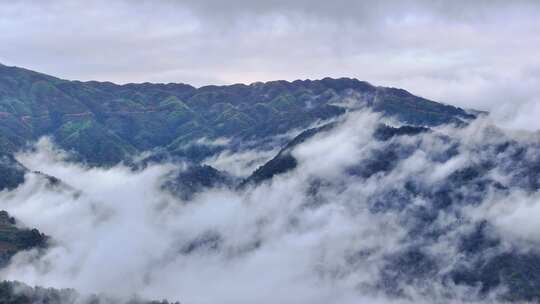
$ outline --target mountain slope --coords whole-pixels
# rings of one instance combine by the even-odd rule
[[[13,304],[35,304],[39,303],[56,304],[75,304],[79,303],[100,304],[167,304],[171,303],[165,300],[159,301],[150,301],[138,299],[135,298],[130,300],[120,300],[97,295],[85,296],[80,295],[77,291],[70,289],[60,289],[37,287],[31,287],[19,282],[12,282],[4,281],[0,283],[0,303]],[[174,303],[179,304],[179,302]]]
[[[230,138],[233,145],[250,140],[262,141],[266,138],[285,133],[293,129],[305,128],[319,120],[329,119],[343,114],[347,107],[359,108],[365,107],[411,124],[422,125],[435,125],[452,122],[456,123],[476,117],[462,109],[433,102],[413,95],[401,89],[376,87],[364,82],[349,78],[296,81],[292,82],[277,81],[247,85],[209,86],[198,88],[183,84],[134,84],[118,85],[106,82],[89,82],[69,81],[19,68],[0,65],[0,132],[2,145],[14,151],[44,135],[52,136],[62,148],[76,152],[79,160],[83,160],[93,165],[111,165],[126,159],[135,153],[156,148],[164,148],[171,153],[198,161],[216,152],[216,150],[202,148],[191,154],[189,149],[201,139]]]
[[[6,211],[0,211],[0,267],[3,267],[7,265],[11,257],[20,251],[27,250],[34,248],[42,248],[46,247],[47,237],[35,229],[22,229],[17,227],[15,219],[9,215]]]

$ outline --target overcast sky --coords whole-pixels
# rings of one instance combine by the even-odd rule
[[[92,80],[107,80],[119,83],[136,82],[185,82],[196,86],[282,79],[287,80],[330,77],[353,77],[379,85],[402,87],[416,94],[436,100],[466,107],[487,110],[514,117],[513,121],[522,127],[532,124],[540,128],[536,120],[540,113],[540,1],[421,1],[285,0],[251,1],[247,0],[123,1],[34,1],[0,0],[0,62],[36,70],[67,79]]]

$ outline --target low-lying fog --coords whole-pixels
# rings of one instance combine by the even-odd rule
[[[1,273],[1,278],[47,287],[72,288],[84,293],[103,293],[119,297],[140,296],[146,298],[176,300],[186,303],[382,303],[403,301],[426,302],[451,294],[456,301],[475,298],[476,288],[451,287],[436,279],[426,287],[403,281],[405,294],[399,298],[386,296],[380,290],[381,271],[389,256],[410,245],[408,209],[430,204],[419,198],[403,209],[374,212],[370,204],[374,196],[384,197],[389,189],[401,189],[410,178],[427,185],[438,184],[456,170],[474,163],[487,156],[476,150],[483,144],[501,140],[487,119],[480,119],[464,129],[438,128],[435,132],[394,138],[387,142],[373,140],[372,135],[380,119],[373,113],[357,113],[352,115],[332,131],[315,136],[294,149],[293,154],[298,160],[297,168],[268,182],[245,189],[207,189],[188,201],[183,201],[162,189],[160,184],[176,164],[155,164],[136,172],[122,165],[107,169],[93,168],[65,161],[67,152],[60,151],[47,139],[39,140],[34,151],[17,154],[18,160],[30,169],[59,178],[64,184],[52,187],[41,175],[27,174],[25,183],[14,190],[0,192],[1,206],[26,226],[36,228],[51,237],[51,245],[43,254],[33,251],[19,253]],[[503,238],[502,249],[538,243],[539,216],[538,194],[515,190],[506,195],[489,194],[478,204],[461,207],[468,212],[441,212],[433,225],[451,232],[425,248],[444,269],[451,267],[458,257],[457,240],[479,221],[488,220],[495,228],[493,233]],[[371,157],[373,151],[391,144],[414,147],[415,151],[402,160],[389,172],[364,178],[349,174],[349,169]],[[438,163],[433,156],[453,143],[439,138],[440,133],[460,142],[459,155]],[[539,142],[535,134],[505,134],[524,144]],[[502,170],[493,170],[490,177],[502,181],[508,179],[503,164],[497,164]],[[248,151],[251,157],[239,157],[234,161],[255,160],[257,151]],[[219,162],[226,165],[229,160],[220,158]],[[312,191],[317,184],[321,191]]]

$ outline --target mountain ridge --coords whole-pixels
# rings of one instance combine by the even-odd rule
[[[227,84],[209,84],[198,86],[194,86],[184,82],[150,82],[146,81],[142,82],[133,82],[119,83],[111,81],[93,79],[89,80],[70,79],[61,77],[52,76],[46,73],[40,72],[20,66],[14,65],[7,65],[0,62],[0,68],[4,68],[20,70],[40,75],[57,79],[57,80],[87,84],[99,84],[123,87],[148,85],[160,85],[164,86],[181,85],[187,86],[195,89],[214,88],[218,88],[239,86],[243,86],[245,87],[269,84],[276,83],[274,84],[285,83],[289,84],[321,81],[326,80],[345,80],[354,81],[373,86],[373,85],[366,81],[362,81],[356,78],[343,76],[344,77],[326,77],[318,79],[304,78],[306,79],[283,80],[275,79],[277,80],[257,81],[247,83],[239,82]]]
[[[249,85],[242,84],[195,87],[180,83],[156,84],[148,83],[119,85],[109,82],[90,82],[71,81],[16,67],[0,66],[0,141],[6,142],[2,146],[12,152],[45,135],[51,136],[60,147],[76,152],[82,160],[94,165],[112,165],[137,152],[160,148],[181,156],[189,154],[185,147],[199,139],[233,138],[236,143],[250,139],[260,140],[284,133],[296,128],[305,129],[316,121],[334,118],[348,111],[346,103],[354,103],[356,107],[367,107],[386,116],[394,116],[410,124],[431,125],[473,119],[477,116],[459,108],[434,102],[414,95],[402,89],[377,87],[360,80],[349,78],[310,80],[256,82]],[[217,151],[203,151],[200,155],[206,157]]]

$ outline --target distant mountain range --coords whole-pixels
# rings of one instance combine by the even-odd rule
[[[266,141],[278,135],[307,128],[317,122],[336,118],[351,109],[367,108],[410,124],[432,126],[449,123],[459,124],[475,118],[474,114],[459,108],[434,102],[414,95],[402,89],[379,87],[354,79],[345,78],[337,79],[327,78],[320,80],[275,81],[248,85],[210,86],[196,88],[186,84],[153,84],[149,83],[118,85],[108,82],[91,82],[70,81],[16,67],[0,65],[0,181],[0,188],[12,188],[23,181],[25,169],[13,159],[12,154],[43,136],[50,136],[59,147],[71,152],[75,159],[96,166],[109,166],[122,162],[129,162],[131,157],[144,151],[154,151],[153,160],[160,155],[180,158],[196,163],[225,149],[239,150],[245,147],[263,147]],[[227,145],[213,145],[212,141],[226,137]]]
[[[210,141],[220,138],[230,138],[229,146],[238,146],[250,141],[262,142],[266,139],[296,129],[303,129],[320,120],[327,120],[343,114],[349,108],[367,108],[410,124],[430,126],[473,119],[475,115],[456,107],[441,104],[413,95],[402,89],[379,87],[354,79],[345,78],[337,79],[326,78],[321,80],[276,81],[246,85],[208,86],[197,88],[184,84],[153,84],[149,83],[118,85],[108,82],[85,82],[65,80],[20,68],[0,65],[0,152],[11,153],[44,135],[51,136],[61,148],[76,152],[79,159],[94,165],[112,165],[125,160],[130,156],[150,149],[162,149],[172,154],[198,161],[216,152],[216,147],[196,143],[202,139]]]

